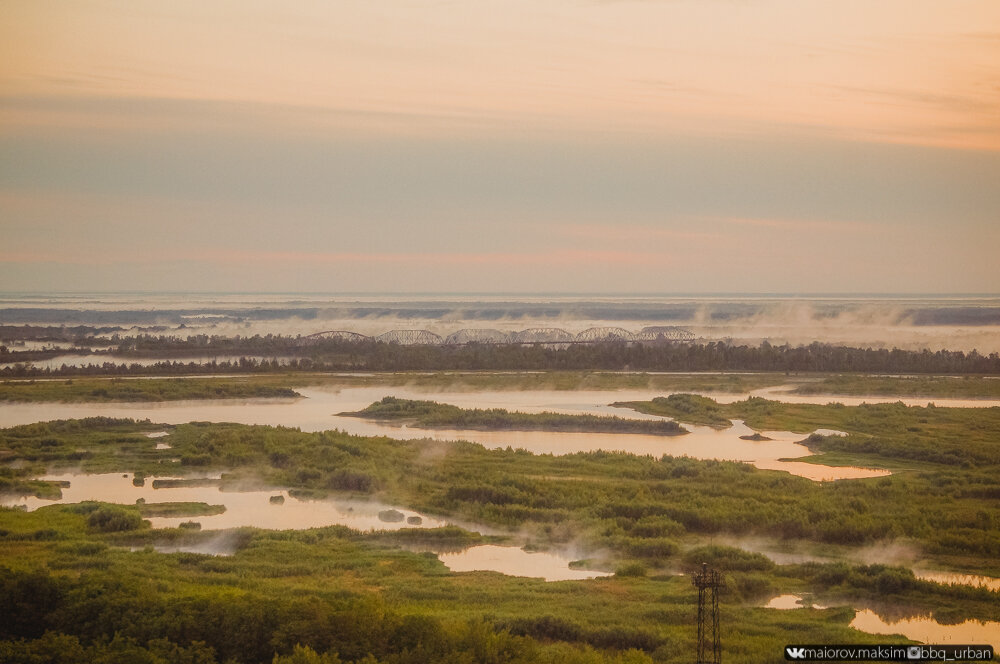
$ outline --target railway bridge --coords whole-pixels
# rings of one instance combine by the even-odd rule
[[[633,342],[692,341],[697,337],[690,330],[677,326],[648,326],[637,332],[632,332],[620,327],[593,327],[575,334],[561,328],[549,327],[531,328],[514,332],[505,332],[493,329],[465,328],[444,336],[424,329],[399,329],[372,336],[344,330],[332,330],[319,332],[302,337],[304,344],[327,339],[358,342],[365,341],[376,341],[406,345],[458,346],[472,344],[490,344],[553,345],[602,343],[612,341]]]

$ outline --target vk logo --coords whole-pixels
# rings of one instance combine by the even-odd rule
[[[786,652],[788,657],[794,659],[802,659],[806,657],[805,648],[786,647]]]

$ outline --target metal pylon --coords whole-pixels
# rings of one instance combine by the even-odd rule
[[[718,571],[708,569],[707,563],[703,563],[701,570],[692,577],[693,585],[698,588],[697,638],[698,639],[696,664],[721,664],[720,620],[719,601],[719,590],[722,585],[722,576]],[[706,603],[710,604],[710,608],[706,607]]]

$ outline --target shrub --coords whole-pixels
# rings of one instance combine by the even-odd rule
[[[88,527],[95,531],[109,533],[139,529],[143,523],[141,516],[137,512],[112,505],[102,505],[89,514],[87,521]]]
[[[615,576],[622,577],[645,577],[647,573],[647,569],[644,564],[637,562],[633,562],[624,564],[618,567],[615,572]]]

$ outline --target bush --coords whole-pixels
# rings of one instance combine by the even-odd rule
[[[702,563],[707,563],[709,567],[722,571],[768,571],[774,568],[774,562],[762,554],[749,552],[731,547],[715,545],[710,545],[693,549],[684,555],[684,562],[692,568],[700,568]]]
[[[187,466],[208,466],[211,462],[211,455],[205,453],[200,454],[184,454],[181,458],[181,464]]]
[[[102,505],[89,514],[87,521],[88,527],[95,531],[109,533],[126,531],[138,529],[143,525],[143,521],[138,512],[111,505]]]
[[[644,564],[637,562],[633,562],[624,564],[618,567],[615,572],[615,576],[622,577],[645,577],[647,573],[647,569]]]
[[[341,469],[330,475],[327,485],[330,489],[363,493],[372,493],[377,487],[377,482],[370,476],[361,472],[355,472]]]

